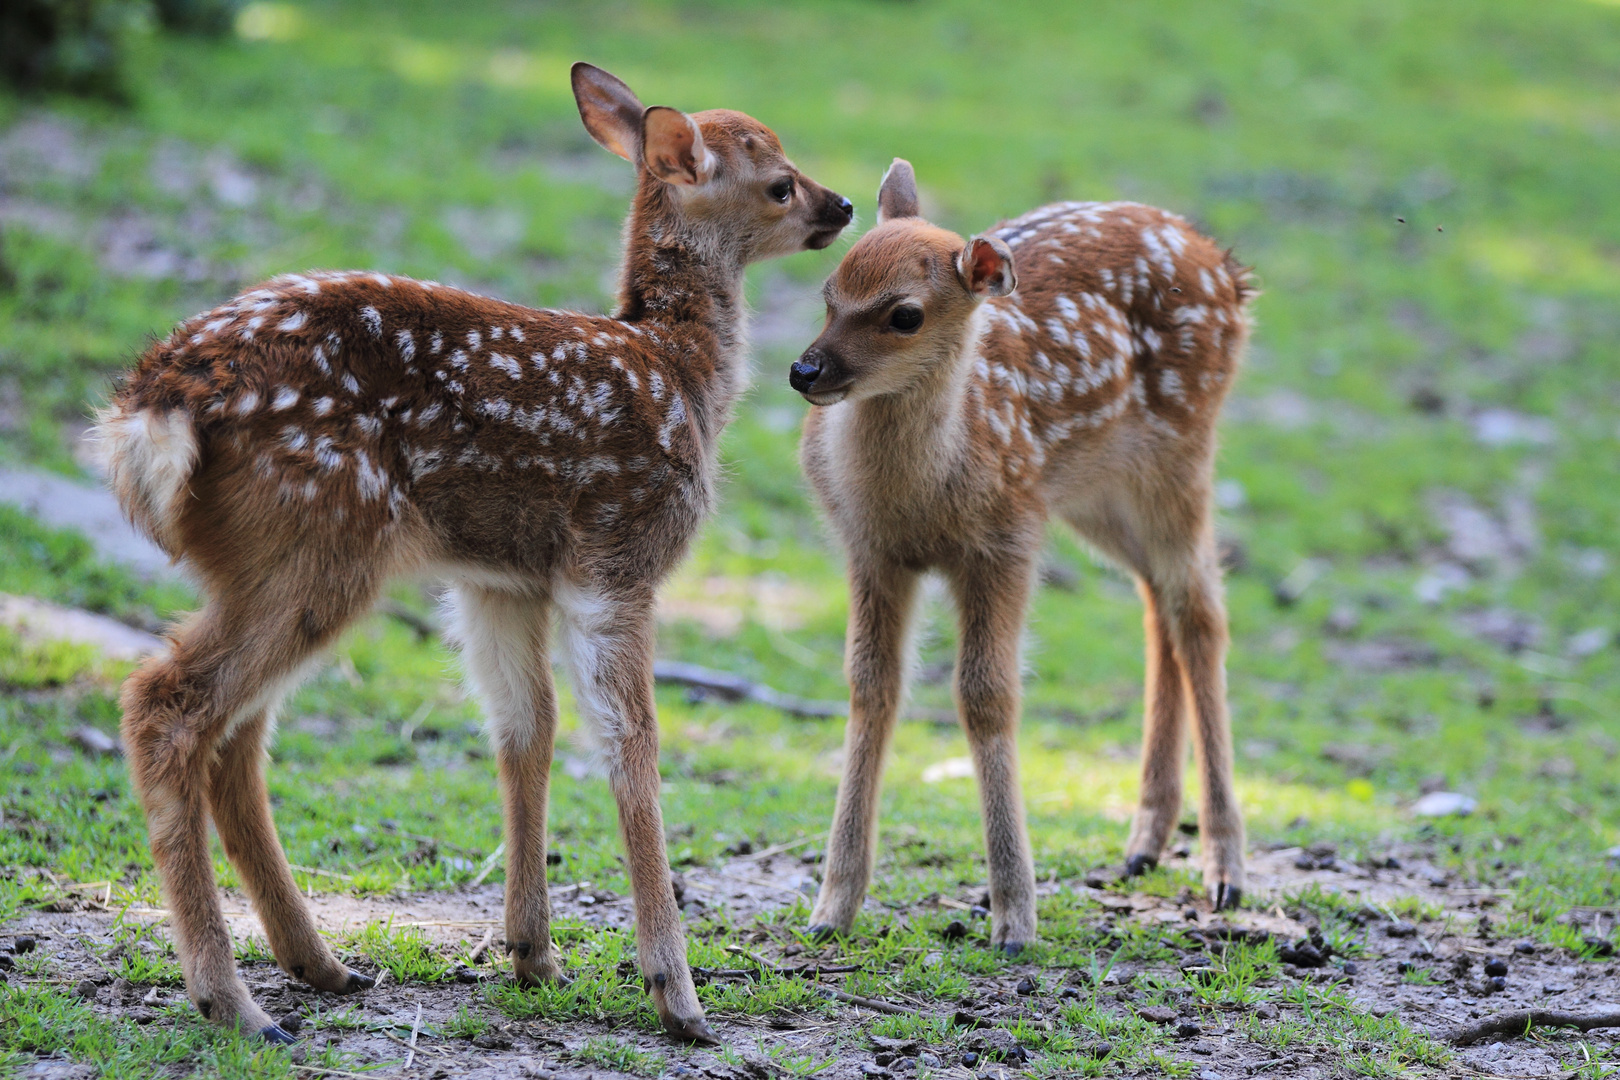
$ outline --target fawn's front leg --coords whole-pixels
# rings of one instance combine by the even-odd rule
[[[1032,574],[1030,562],[1011,556],[996,562],[985,560],[954,569],[950,578],[959,606],[960,636],[956,691],[959,710],[968,738],[979,783],[989,866],[993,945],[1009,955],[1018,953],[1036,934],[1035,878],[1019,781],[1017,738],[1021,695],[1019,650]]]
[[[653,692],[653,604],[650,592],[621,597],[569,587],[558,595],[566,617],[568,656],[577,703],[586,720],[593,724],[606,752],[610,783],[617,803],[635,904],[638,963],[665,1031],[682,1040],[714,1044],[719,1041],[707,1024],[689,970],[684,929],[671,882],[660,803],[659,737]]]
[[[454,591],[452,605],[456,637],[462,646],[468,674],[484,706],[497,757],[504,808],[506,858],[505,919],[507,949],[513,957],[514,974],[519,982],[534,984],[562,979],[560,957],[552,942],[546,864],[548,791],[557,720],[557,710],[548,649],[549,604],[541,598],[462,584]]]
[[[852,557],[850,609],[846,665],[851,688],[851,711],[846,730],[845,764],[824,863],[824,877],[811,918],[809,933],[821,936],[849,931],[866,895],[873,863],[878,800],[886,754],[903,693],[906,640],[914,602],[917,578],[915,572],[895,566],[867,565]]]

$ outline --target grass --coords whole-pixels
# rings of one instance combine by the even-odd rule
[[[313,266],[371,266],[461,283],[529,303],[604,307],[627,171],[587,141],[567,96],[566,63],[583,56],[619,72],[650,101],[745,108],[772,125],[805,171],[854,198],[868,222],[872,189],[893,154],[914,161],[932,215],[966,232],[1053,198],[1139,198],[1186,212],[1260,271],[1259,332],[1222,431],[1220,531],[1243,556],[1228,578],[1239,789],[1254,843],[1333,843],[1349,861],[1425,841],[1447,873],[1504,890],[1497,931],[1592,955],[1569,911],[1614,906],[1620,878],[1602,852],[1620,842],[1620,649],[1620,493],[1620,373],[1612,350],[1620,292],[1620,208],[1606,195],[1619,168],[1620,8],[1578,0],[1538,5],[1246,0],[1235,5],[810,4],[436,5],[338,0],[260,8],[254,39],[138,41],[134,108],[0,97],[0,130],[59,133],[7,144],[7,196],[39,209],[0,236],[0,456],[75,473],[74,433],[143,340],[263,275]],[[468,883],[500,840],[493,767],[447,649],[381,617],[351,630],[327,667],[285,707],[269,776],[291,862],[348,878],[300,874],[300,885],[373,894]],[[660,650],[815,697],[838,698],[845,605],[839,558],[822,537],[793,458],[802,406],[782,377],[802,340],[768,339],[759,348],[757,385],[726,438],[724,504],[674,582]],[[1021,758],[1037,869],[1065,880],[1119,856],[1135,791],[1142,666],[1138,608],[1128,584],[1055,532],[1049,556],[1075,583],[1042,589],[1033,603]],[[75,726],[117,727],[116,666],[0,634],[0,922],[57,895],[56,883],[113,880],[113,906],[159,903],[141,820],[121,764],[70,750]],[[676,865],[712,863],[728,846],[819,836],[830,818],[842,726],[702,703],[660,690],[665,810]],[[886,792],[875,899],[896,906],[985,879],[972,781],[920,782],[926,765],[966,754],[957,732],[903,724]],[[111,1073],[136,1060],[277,1076],[273,1059],[176,1013],[165,1037],[87,1019],[64,993],[9,989],[0,1008],[57,1019],[0,1026],[0,1054],[67,1053]],[[0,587],[151,626],[196,603],[182,584],[155,585],[97,559],[88,543],[0,505]],[[506,1016],[653,1024],[622,934],[559,926],[573,987],[486,987],[489,1008]],[[843,951],[865,966],[849,986],[952,998],[1000,963],[973,941],[944,947],[933,921],[864,914]],[[1313,988],[1266,1037],[1332,1047],[1351,1073],[1434,1067],[1440,1051]],[[606,782],[559,766],[552,785],[553,879],[627,892]],[[1075,1001],[1032,1066],[1044,1075],[1179,1070],[1160,1033]],[[1062,895],[1045,903],[1038,954],[1050,979],[1171,955],[1156,932],[1096,933],[1096,912]],[[772,977],[700,988],[710,1010],[737,1016],[816,1014],[827,1006],[796,983]],[[404,979],[441,980],[453,961],[386,927],[341,946]],[[1230,953],[1213,981],[1184,987],[1205,1009],[1276,998],[1259,951]],[[1534,540],[1499,557],[1456,555],[1444,506],[1467,506],[1488,522],[1533,521]],[[917,700],[947,707],[951,617],[930,593]],[[826,275],[838,251],[760,267],[749,280],[756,305]],[[1321,891],[1275,899],[1317,916],[1335,949],[1355,956],[1357,912]],[[1418,824],[1404,808],[1436,782],[1479,798],[1475,816]],[[1481,611],[1525,616],[1529,643],[1507,650],[1477,633]],[[731,967],[734,927],[694,936],[693,963]],[[148,941],[119,960],[172,978],[172,959]],[[1310,587],[1289,604],[1275,590],[1308,560]],[[586,758],[565,691],[564,755]],[[1168,897],[1197,882],[1162,872],[1144,886]],[[1386,905],[1411,922],[1440,916],[1415,899]],[[781,914],[780,933],[802,926],[803,905]]]

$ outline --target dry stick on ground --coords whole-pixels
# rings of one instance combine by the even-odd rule
[[[472,966],[481,963],[493,940],[494,934],[494,927],[487,929],[480,943],[468,955],[468,965]]]
[[[417,1006],[415,1017],[409,1043],[407,1056],[402,1071],[410,1069],[414,1061],[417,1039],[421,1028],[422,1006],[420,1001]]]
[[[1454,1046],[1467,1046],[1493,1035],[1517,1036],[1527,1034],[1531,1027],[1572,1027],[1582,1031],[1604,1028],[1620,1028],[1620,1011],[1610,1011],[1605,1013],[1579,1014],[1541,1009],[1530,1009],[1501,1014],[1477,1023],[1456,1028],[1444,1037]]]
[[[681,686],[701,691],[725,702],[751,701],[772,707],[797,718],[820,719],[848,716],[848,701],[826,701],[802,698],[732,673],[677,661],[655,661],[654,676],[657,683]],[[400,604],[387,602],[378,606],[381,612],[406,624],[424,639],[438,634],[439,629],[434,622]],[[905,711],[906,718],[953,726],[958,722],[954,710],[914,707]]]

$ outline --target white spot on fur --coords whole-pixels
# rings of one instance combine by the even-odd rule
[[[291,387],[283,386],[278,389],[271,405],[272,411],[281,412],[293,407],[301,397],[299,391]]]
[[[415,356],[415,343],[411,330],[403,329],[396,333],[396,341],[402,360],[407,363],[411,362]]]
[[[359,314],[363,322],[371,334],[375,337],[381,337],[383,329],[382,318],[378,309],[373,306],[367,305],[360,309]]]
[[[304,312],[299,311],[285,319],[278,325],[277,329],[282,332],[293,332],[303,327],[307,321],[307,317]]]

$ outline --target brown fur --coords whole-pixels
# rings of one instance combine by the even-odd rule
[[[663,843],[651,672],[653,589],[678,561],[712,504],[716,444],[745,378],[741,320],[742,273],[747,262],[828,244],[851,218],[847,201],[800,175],[767,128],[741,113],[647,110],[611,75],[577,64],[574,83],[584,122],[601,143],[639,165],[616,318],[537,310],[425,282],[362,272],[280,277],[182,325],[143,356],[101,419],[111,478],[129,514],[198,575],[209,605],[174,633],[171,653],[147,663],[124,686],[124,730],[191,997],[211,1019],[284,1038],[237,978],[212,874],[205,823],[211,816],[285,970],[320,989],[345,993],[370,984],[334,959],[300,900],[272,823],[263,781],[264,741],[276,703],[323,648],[368,608],[391,575],[431,573],[451,578],[470,678],[486,704],[504,792],[508,862],[506,938],[520,980],[558,978],[545,881],[546,801],[556,714],[547,650],[552,612],[560,612],[578,699],[605,744],[635,892],[640,963],[664,1026],[682,1038],[711,1039],[692,985]],[[785,176],[794,186],[786,201],[770,193]]]
[[[879,773],[901,699],[906,635],[919,574],[940,571],[956,600],[961,627],[955,691],[980,783],[987,841],[995,944],[1014,952],[1035,933],[1034,877],[1017,778],[1018,644],[1047,519],[1056,516],[1138,577],[1144,599],[1148,652],[1142,799],[1126,852],[1133,873],[1154,864],[1179,814],[1184,731],[1191,715],[1201,781],[1205,879],[1218,906],[1236,905],[1243,885],[1243,826],[1232,788],[1224,671],[1226,621],[1210,519],[1215,419],[1248,333],[1246,273],[1174,214],[1135,204],[1063,204],[1045,207],[969,241],[918,219],[910,167],[897,160],[880,191],[880,224],[854,246],[827,285],[827,327],[794,367],[792,382],[813,404],[801,444],[804,468],[850,558],[851,602],[847,663],[852,695],[846,761],[813,928],[823,932],[849,929],[870,877]]]

